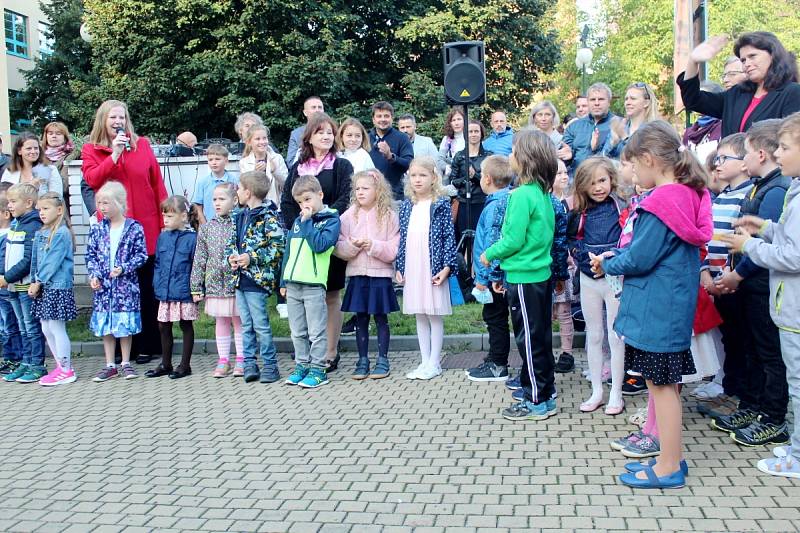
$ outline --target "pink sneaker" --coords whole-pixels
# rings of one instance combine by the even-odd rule
[[[55,386],[74,382],[77,378],[73,369],[65,370],[61,367],[57,367],[39,380],[39,384],[43,386]]]

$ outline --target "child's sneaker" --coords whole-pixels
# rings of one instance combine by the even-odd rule
[[[549,418],[557,413],[556,402],[555,398],[536,404],[526,401],[515,403],[502,411],[502,416],[507,419],[512,421],[525,420],[529,420],[540,421]]]
[[[518,375],[513,378],[509,378],[505,383],[506,388],[513,391],[516,390],[521,389],[521,377]]]
[[[121,374],[125,380],[128,380],[138,378],[139,376],[131,364],[127,364],[122,366]]]
[[[309,368],[305,377],[297,384],[303,388],[316,388],[329,383],[327,376],[327,372],[323,369],[313,368]]]
[[[792,455],[781,457],[773,457],[760,460],[757,464],[757,468],[762,472],[775,476],[779,476],[800,479],[800,463]]]
[[[655,438],[649,435],[644,434],[642,438],[636,441],[631,443],[621,451],[622,455],[626,457],[639,459],[643,458],[654,457],[660,455],[660,445],[658,439]]]
[[[298,385],[305,378],[308,373],[309,369],[301,364],[297,363],[294,370],[288,377],[285,382],[286,384],[291,385]]]
[[[647,420],[647,407],[641,407],[633,414],[628,417],[628,422],[641,428],[644,426]]]
[[[627,447],[631,444],[636,442],[642,439],[644,435],[641,430],[639,430],[619,439],[613,440],[609,443],[611,448],[617,451],[621,451]]]
[[[370,371],[370,361],[368,357],[359,357],[354,371],[351,378],[355,380],[363,380],[369,377]]]
[[[471,381],[481,382],[500,381],[506,381],[508,378],[508,366],[501,366],[489,361],[486,361],[476,367],[472,368],[467,371],[467,378]]]
[[[97,374],[93,379],[94,382],[104,382],[110,379],[117,377],[119,373],[116,367],[109,367],[107,366],[100,370]]]
[[[236,361],[233,369],[232,376],[235,377],[243,377],[244,375],[244,362],[242,361]]]
[[[421,370],[417,370],[416,379],[423,380],[429,380],[437,377],[442,374],[441,368],[437,366],[424,366]]]
[[[7,382],[15,382],[17,378],[23,376],[28,370],[28,364],[20,363],[13,371],[3,377],[3,380]]]
[[[643,377],[639,375],[632,375],[628,374],[622,386],[622,395],[635,395],[647,393],[648,389],[645,381]]]
[[[390,365],[389,361],[388,356],[383,356],[379,355],[376,360],[376,364],[369,376],[372,379],[384,379],[390,375]]]
[[[229,363],[225,362],[226,363],[218,363],[213,373],[213,378],[223,378],[228,375],[230,371],[230,367]]]
[[[15,380],[16,382],[21,383],[34,383],[39,381],[45,374],[45,370],[44,366],[33,365],[29,365],[27,371],[22,375]]]
[[[759,446],[769,444],[784,444],[790,440],[790,436],[787,423],[777,424],[765,421],[760,416],[759,419],[750,424],[749,426],[735,430],[731,434],[733,441],[744,446]]]
[[[753,410],[744,408],[746,409],[739,409],[729,415],[718,416],[712,419],[711,424],[712,428],[730,433],[748,426],[752,423],[757,420],[758,416],[757,412]]]
[[[411,371],[406,374],[406,378],[412,380],[420,379],[419,375],[423,373],[426,367],[425,367],[424,363],[421,363],[418,367]]]
[[[269,365],[264,367],[261,371],[259,381],[260,379],[260,383],[267,384],[276,382],[280,380],[280,374],[277,365]]]
[[[0,365],[0,375],[6,375],[13,372],[20,365],[20,361],[14,361],[4,360]]]
[[[73,369],[65,370],[59,366],[39,380],[39,384],[43,386],[55,386],[74,382],[77,378]]]
[[[554,369],[554,373],[568,373],[572,372],[575,368],[574,359],[573,355],[566,352],[562,352],[559,357]]]
[[[514,390],[512,393],[512,399],[515,401],[520,402],[524,401],[524,390],[520,388],[521,389]]]

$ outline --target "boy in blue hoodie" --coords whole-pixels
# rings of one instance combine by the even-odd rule
[[[21,332],[23,343],[23,352],[22,363],[12,372],[2,377],[6,382],[34,383],[46,374],[44,363],[45,354],[44,339],[39,320],[31,312],[32,299],[27,293],[30,283],[30,271],[34,235],[42,226],[38,211],[34,207],[38,197],[37,189],[32,184],[16,184],[7,191],[8,209],[14,217],[7,235],[5,246],[0,254],[0,289],[6,288],[17,293],[18,299],[10,300],[19,323],[25,330]]]
[[[486,195],[485,205],[477,224],[473,250],[474,281],[476,290],[491,297],[491,302],[485,301],[482,312],[482,317],[487,326],[489,337],[489,351],[483,363],[467,371],[467,378],[472,381],[506,381],[508,377],[508,360],[510,349],[509,311],[508,302],[504,294],[495,292],[492,287],[492,281],[502,282],[503,276],[499,266],[500,261],[496,260],[487,268],[479,260],[481,254],[499,239],[508,201],[509,188],[513,175],[508,159],[504,156],[492,155],[482,161],[480,187]]]
[[[291,335],[295,351],[296,370],[286,379],[286,384],[309,388],[316,388],[329,383],[325,366],[325,357],[327,341],[327,310],[325,298],[330,258],[339,235],[340,223],[338,212],[324,205],[322,187],[315,176],[299,176],[292,186],[292,196],[300,207],[300,214],[289,229],[286,239],[286,249],[282,270],[281,292],[287,299]]]

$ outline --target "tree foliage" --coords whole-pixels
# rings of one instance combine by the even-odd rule
[[[91,113],[102,100],[113,97],[128,102],[138,129],[153,136],[191,129],[201,136],[232,135],[233,117],[246,109],[261,114],[280,140],[298,123],[303,99],[312,94],[320,95],[335,115],[351,114],[368,119],[368,105],[379,98],[396,102],[399,111],[413,111],[430,128],[439,124],[444,107],[441,84],[441,45],[450,40],[478,39],[486,41],[489,104],[515,108],[527,105],[534,91],[541,86],[541,75],[551,70],[560,58],[555,39],[542,19],[548,0],[376,0],[355,2],[338,0],[117,0],[52,0],[54,14],[70,22],[54,25],[57,53],[38,64],[31,76],[27,99],[30,112],[39,118],[47,108],[79,130],[90,128]],[[54,69],[55,64],[64,65],[60,48],[68,45],[82,57],[67,69]],[[81,9],[94,39],[89,48],[77,39]],[[66,79],[63,98],[54,98],[47,87],[57,73]]]
[[[650,0],[643,10],[641,0],[602,0],[602,28],[593,28],[595,35],[600,34],[602,38],[595,49],[590,82],[601,81],[609,83],[616,97],[612,108],[622,113],[622,96],[626,87],[632,82],[643,81],[653,86],[659,98],[662,115],[668,117],[673,114],[672,104],[675,87],[674,80],[677,74],[673,68],[674,25],[674,0]],[[789,50],[800,55],[800,35],[796,30],[800,25],[800,17],[796,0],[773,0],[769,2],[751,3],[734,0],[708,0],[709,35],[726,34],[733,40],[739,34],[750,31],[765,30],[775,33]],[[576,83],[560,83],[559,79],[570,80],[569,72],[577,73],[574,61],[578,31],[577,24],[558,33],[563,52],[562,60],[556,69],[557,83],[544,95],[558,102],[567,102],[576,92]],[[709,67],[709,79],[719,82],[725,57],[721,55]],[[574,2],[559,0],[558,4]]]

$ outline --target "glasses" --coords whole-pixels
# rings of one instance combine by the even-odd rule
[[[719,155],[714,158],[713,163],[716,167],[718,167],[726,163],[727,161],[732,160],[742,161],[745,158],[735,156],[723,155]]]
[[[733,77],[733,76],[745,74],[744,71],[729,71],[722,74],[722,80]]]
[[[642,90],[644,93],[644,98],[649,100],[650,99],[649,88],[647,84],[643,82],[634,82],[628,87],[631,88],[636,88]]]

